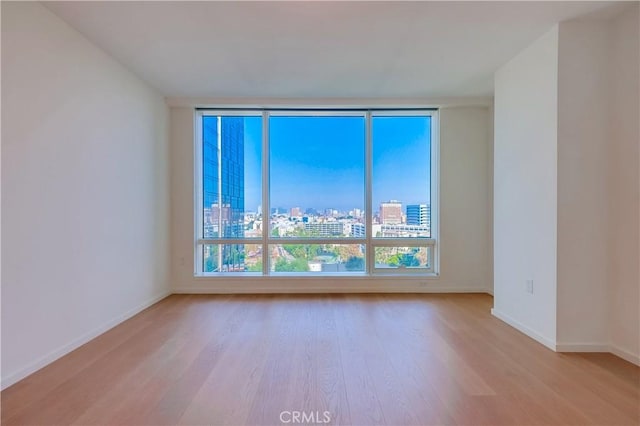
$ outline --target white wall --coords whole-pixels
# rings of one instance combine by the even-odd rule
[[[492,201],[491,174],[487,173],[491,163],[491,108],[459,107],[440,109],[440,120],[441,150],[440,161],[441,181],[440,194],[441,206],[440,215],[441,273],[439,286],[445,288],[449,286],[492,292],[493,285],[492,266]]]
[[[308,277],[270,277],[264,278],[236,277],[232,279],[194,278],[193,241],[194,226],[193,221],[193,166],[194,158],[193,147],[194,109],[187,107],[171,107],[171,193],[172,283],[174,292],[261,292],[384,291],[491,291],[491,221],[490,176],[488,172],[490,159],[489,110],[488,106],[442,108],[440,112],[440,158],[441,185],[440,192],[440,231],[441,239],[440,276],[432,279],[410,277],[374,278],[367,277],[331,280]]]
[[[168,293],[168,175],[167,108],[161,96],[38,3],[2,2],[2,9],[2,325],[2,387],[7,386],[79,345]]]
[[[495,73],[494,184],[494,314],[531,335],[550,347],[554,346],[556,339],[556,257],[557,225],[557,124],[558,28],[554,27]],[[526,282],[529,278],[534,281],[533,294],[526,292]]]
[[[488,115],[489,145],[487,167],[486,173],[489,190],[487,201],[489,202],[489,214],[487,228],[486,228],[489,233],[489,243],[487,247],[490,255],[488,264],[491,283],[490,284],[489,292],[492,296],[494,293],[494,201],[494,140],[495,136],[494,129],[494,105],[493,102],[490,106]]]
[[[614,353],[640,364],[640,176],[640,128],[640,41],[640,8],[637,3],[610,23],[609,58],[610,71],[609,76],[610,98],[609,105],[610,133],[606,143],[609,154],[608,175],[609,191],[606,201],[609,208],[609,219],[608,238],[605,242],[609,256],[608,285],[610,318],[609,331],[611,348]]]
[[[608,339],[607,298],[607,265],[608,206],[606,202],[608,190],[606,161],[609,149],[609,130],[607,113],[609,84],[607,77],[607,36],[608,24],[606,20],[566,21],[559,26],[558,130],[558,257],[557,340],[559,350],[606,350]]]
[[[495,314],[550,347],[560,351],[610,351],[640,366],[640,219],[639,127],[640,105],[639,4],[631,4],[617,17],[586,17],[562,23],[496,73],[495,112],[495,240]],[[521,285],[532,266],[522,260],[541,250],[541,239],[551,253],[557,243],[557,261],[536,262],[533,275],[543,270],[548,277],[557,270],[556,295],[545,285],[541,296],[539,280],[534,277],[534,295],[527,295]],[[553,200],[524,206],[536,191],[554,191],[553,181],[543,177],[543,173],[557,177],[557,206]],[[557,213],[557,233],[546,233],[540,217],[547,218]],[[555,148],[541,132],[541,126],[551,134],[557,124]],[[534,84],[545,78],[545,88]],[[541,324],[547,328],[547,335],[540,332]]]

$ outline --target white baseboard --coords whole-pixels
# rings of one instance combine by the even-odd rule
[[[406,275],[355,276],[351,277],[337,276],[322,276],[311,275],[303,276],[236,277],[225,279],[221,277],[196,277],[191,281],[173,284],[172,292],[178,294],[287,294],[334,293],[486,293],[487,289],[480,286],[453,285],[447,282],[442,282],[437,275],[426,276]]]
[[[556,343],[556,352],[584,352],[586,353],[603,352],[607,353],[610,352],[610,346],[606,344],[596,343]]]
[[[640,366],[640,355],[632,353],[628,351],[617,346],[611,345],[609,347],[609,351],[613,354],[623,359],[636,365]]]
[[[516,320],[509,316],[496,310],[497,309],[493,308],[491,310],[492,315],[508,324],[521,332],[542,344],[553,351],[557,350],[555,342],[545,337]]]
[[[640,366],[640,356],[619,347],[613,345],[602,343],[567,343],[569,342],[555,343],[548,339],[509,316],[492,308],[491,313],[496,317],[552,350],[559,352],[575,352],[592,353],[596,352],[611,353],[633,364]]]
[[[3,390],[26,377],[74,350],[112,328],[137,314],[147,308],[170,295],[172,292],[165,292],[145,302],[98,327],[51,352],[35,361],[23,368],[8,375],[1,380],[0,389]]]
[[[394,287],[384,286],[379,287],[375,286],[350,286],[346,287],[336,286],[337,287],[329,286],[318,287],[308,286],[275,286],[259,287],[253,286],[249,287],[230,285],[226,286],[207,287],[182,287],[173,289],[173,294],[323,294],[334,294],[338,293],[345,294],[376,293],[412,293],[416,294],[441,293],[477,293],[482,294],[487,292],[483,290],[475,288],[462,288],[399,286]]]
[[[559,352],[575,352],[592,353],[597,352],[610,353],[616,356],[634,364],[640,366],[640,356],[637,355],[616,346],[608,344],[584,343],[558,343],[555,349]]]

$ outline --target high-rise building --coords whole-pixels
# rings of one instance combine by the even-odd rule
[[[341,236],[344,232],[344,224],[340,222],[335,221],[333,222],[322,222],[304,223],[304,227],[305,231],[309,232],[314,236],[322,237]]]
[[[396,200],[391,200],[387,202],[382,202],[380,205],[380,219],[382,224],[402,224],[402,203]]]
[[[365,238],[366,236],[365,229],[365,225],[361,223],[354,223],[350,225],[351,227],[351,236],[355,238]]]
[[[301,217],[302,215],[301,209],[298,207],[292,207],[290,211],[290,217]]]
[[[406,216],[407,218],[406,223],[409,225],[418,225],[425,226],[430,225],[430,205],[424,204],[415,204],[411,205],[406,205]]]
[[[204,237],[243,237],[244,221],[244,119],[240,117],[226,117],[204,116],[203,124],[203,207],[211,211],[211,222],[210,234]]]
[[[203,161],[203,178],[204,238],[213,238],[244,237],[244,117],[227,117],[205,116],[202,121]],[[231,246],[224,245],[223,250],[218,252],[217,265],[225,265],[229,267],[227,259],[234,256],[229,256],[225,251],[229,251]]]

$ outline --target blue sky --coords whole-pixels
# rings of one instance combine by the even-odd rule
[[[315,116],[275,116],[270,118],[270,161],[271,207],[293,207],[323,209],[330,208],[347,211],[356,208],[364,209],[365,121],[363,117],[341,116],[337,117]],[[430,119],[426,117],[373,117],[373,207],[376,212],[380,202],[395,199],[407,204],[420,203],[429,203]],[[245,210],[255,210],[261,202],[261,153],[262,133],[260,117],[245,118]]]

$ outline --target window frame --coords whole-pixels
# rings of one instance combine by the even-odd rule
[[[194,186],[194,276],[211,278],[220,277],[321,277],[410,276],[431,277],[439,275],[439,253],[440,249],[439,230],[439,110],[432,108],[245,108],[240,109],[228,108],[204,108],[194,110]],[[364,208],[365,222],[365,237],[306,238],[272,237],[270,230],[271,209],[269,195],[270,184],[269,119],[273,116],[360,116],[365,120],[364,180],[365,190]],[[262,178],[262,234],[261,238],[203,238],[203,159],[202,120],[203,116],[249,116],[262,118],[262,150],[261,154]],[[373,146],[372,121],[375,116],[387,117],[398,116],[429,116],[431,121],[430,148],[430,237],[373,237]],[[270,271],[269,247],[278,244],[365,244],[365,271],[332,273],[322,272],[278,272]],[[202,247],[209,244],[251,244],[262,245],[262,272],[204,272]],[[430,254],[429,268],[380,268],[375,266],[375,247],[427,247]]]

